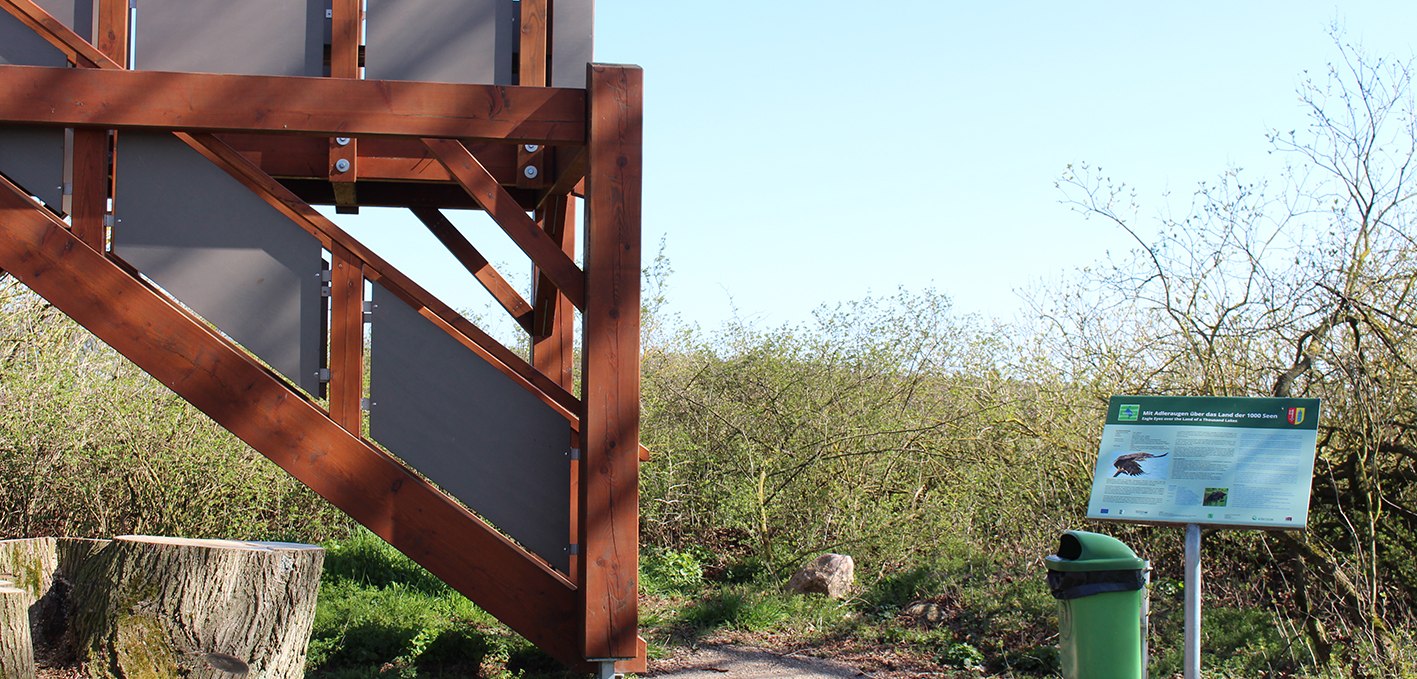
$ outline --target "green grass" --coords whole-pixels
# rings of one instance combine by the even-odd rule
[[[325,679],[390,679],[474,677],[509,678],[564,677],[559,665],[462,596],[368,531],[360,530],[348,539],[326,543],[326,561],[307,660],[307,676]]]

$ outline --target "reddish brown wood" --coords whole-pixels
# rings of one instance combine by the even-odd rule
[[[363,316],[364,282],[362,263],[341,245],[335,244],[332,250],[331,277],[331,299],[329,359],[330,377],[328,396],[330,418],[356,436],[361,435],[364,370],[364,323]]]
[[[0,9],[9,12],[41,37],[66,54],[70,61],[80,66],[101,66],[106,64],[117,66],[114,62],[92,45],[78,36],[70,29],[45,11],[31,0],[0,0]]]
[[[110,146],[109,131],[100,129],[76,129],[73,138],[73,190],[71,212],[72,229],[76,237],[96,251],[103,252],[106,247],[106,230],[105,219],[108,208],[110,181],[108,157]]]
[[[216,135],[256,164],[266,173],[275,177],[324,178],[328,177],[328,138],[226,133]],[[358,141],[358,173],[361,180],[390,180],[449,183],[452,177],[421,141],[390,138],[371,138]],[[502,185],[515,184],[517,173],[517,146],[503,143],[469,144],[469,149]]]
[[[520,5],[519,85],[540,87],[547,85],[548,0],[521,0]],[[546,146],[536,144],[534,150],[528,150],[523,144],[518,151],[518,173],[515,185],[525,188],[538,188],[547,186],[549,173],[546,164]]]
[[[101,69],[55,69],[25,66],[0,66],[0,117],[0,121],[59,125],[172,129],[191,131],[249,131],[344,136],[379,135],[511,140],[519,142],[583,144],[585,92],[571,89],[317,78],[126,71],[105,58]]]
[[[640,650],[637,638],[637,579],[638,515],[640,254],[642,70],[634,67],[590,65],[587,82],[590,101],[589,162],[587,177],[587,297],[584,309],[583,378],[581,541],[582,558],[579,585],[584,608],[583,641],[586,658],[634,658]]]
[[[555,169],[559,173],[556,180],[537,203],[537,207],[541,207],[552,197],[573,194],[583,197],[583,192],[577,190],[585,175],[588,154],[585,147],[558,148],[555,154]]]
[[[129,0],[99,0],[98,7],[97,49],[114,61],[117,65],[126,66],[128,60]]]
[[[548,0],[520,0],[519,85],[540,87],[547,85],[548,29]]]
[[[479,281],[496,300],[524,329],[530,330],[531,325],[532,307],[496,270],[486,259],[439,210],[431,208],[413,208],[412,211],[461,264]]]
[[[584,308],[585,274],[537,224],[469,151],[459,141],[443,139],[425,139],[424,141],[450,173],[489,215],[567,297],[577,308]]]
[[[211,135],[190,135],[178,133],[177,137],[183,140],[209,160],[215,163],[315,237],[328,249],[337,242],[364,263],[366,278],[386,284],[390,291],[406,301],[426,317],[433,319],[456,339],[510,378],[574,421],[579,408],[577,399],[553,381],[538,372],[516,353],[505,347],[411,280],[267,175],[238,152]]]
[[[362,0],[333,0],[331,14],[331,77],[352,79],[359,77],[359,56],[362,15]],[[342,211],[350,209],[357,205],[355,183],[359,177],[358,140],[345,136],[342,143],[331,138],[328,149],[328,168],[327,175],[332,185],[336,204]]]
[[[574,666],[584,666],[577,639],[575,590],[567,581],[392,458],[335,424],[317,406],[285,385],[260,364],[213,331],[191,319],[108,260],[77,240],[58,222],[7,181],[0,179],[0,265],[76,321],[321,495],[556,658]]]
[[[535,319],[531,332],[534,340],[532,354],[534,366],[569,389],[573,386],[572,362],[569,352],[573,344],[572,335],[574,309],[549,279],[537,269],[535,288]],[[568,257],[575,257],[576,229],[575,201],[564,195],[550,199],[544,208],[538,211],[539,221],[547,235],[561,247]]]

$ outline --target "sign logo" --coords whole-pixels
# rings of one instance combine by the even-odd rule
[[[1303,423],[1305,416],[1305,407],[1292,407],[1287,409],[1287,420],[1290,425],[1297,425]]]
[[[1138,421],[1140,412],[1140,404],[1119,404],[1118,421],[1133,422]]]

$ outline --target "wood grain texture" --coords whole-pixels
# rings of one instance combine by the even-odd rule
[[[424,139],[425,143],[459,184],[480,204],[487,213],[574,305],[583,309],[585,293],[585,274],[537,224],[469,151],[463,144],[455,140],[439,139]]]
[[[463,235],[451,221],[436,208],[412,208],[412,212],[449,251],[484,287],[521,327],[529,332],[531,327],[532,307],[516,290]]]
[[[80,566],[74,587],[71,626],[75,646],[89,677],[195,676],[206,677],[250,674],[271,679],[298,679],[304,676],[306,649],[312,628],[324,550],[311,545],[119,535],[109,546]]]
[[[332,252],[329,366],[330,376],[328,401],[330,417],[347,431],[357,436],[361,434],[362,416],[361,400],[364,392],[364,279],[362,263],[339,244],[334,244]]]
[[[577,640],[575,590],[567,581],[392,458],[335,424],[324,412],[224,338],[180,312],[166,300],[72,236],[64,226],[7,181],[0,179],[0,266],[125,356],[322,496],[562,662],[581,667],[583,658]]]
[[[72,232],[90,247],[100,252],[106,249],[106,218],[111,185],[109,167],[110,136],[108,130],[87,128],[74,130],[72,150],[73,188],[71,211]]]
[[[334,136],[403,136],[509,140],[514,142],[576,144],[584,143],[584,91],[572,89],[318,78],[128,71],[105,59],[104,68],[56,69],[28,66],[0,66],[0,90],[8,93],[0,101],[0,122],[119,128],[149,128],[207,132],[243,131]]]
[[[479,356],[571,418],[578,409],[578,400],[558,384],[536,371],[531,365],[421,287],[263,172],[248,159],[212,135],[186,135],[176,135],[229,173],[330,248],[336,243],[346,248],[350,254],[364,263],[366,277],[385,284],[392,292],[430,318],[437,318],[441,326]]]
[[[591,99],[587,183],[587,295],[583,321],[583,390],[581,508],[582,547],[580,589],[584,609],[583,642],[587,658],[634,658],[638,652],[637,613],[640,320],[640,250],[643,72],[638,68],[592,64],[588,69],[588,95]]]
[[[126,67],[128,60],[129,14],[129,0],[98,0],[98,15],[97,38],[95,45],[99,51],[119,65]]]

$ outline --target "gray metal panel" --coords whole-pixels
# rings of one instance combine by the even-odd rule
[[[93,14],[94,0],[35,0],[38,5],[51,15],[89,42],[93,42],[92,37],[95,19]]]
[[[481,84],[512,84],[512,61],[518,38],[515,25],[520,6],[512,0],[368,0],[366,44],[366,77],[370,79],[403,80]]]
[[[517,541],[564,573],[568,567],[570,465],[568,455],[571,431],[567,420],[376,283],[372,286],[374,307],[371,330],[370,430],[373,438]]]
[[[63,129],[14,127],[0,127],[0,172],[55,210],[62,206],[65,156],[65,135]]]
[[[64,131],[60,129],[5,127],[0,129],[0,172],[57,211],[61,208],[63,196],[65,149]],[[65,55],[7,12],[0,11],[0,64],[66,67]],[[93,23],[92,0],[39,0],[37,4],[87,40],[91,36]]]
[[[326,33],[326,0],[137,0],[134,59],[139,69],[258,75],[320,76],[324,74],[324,37]]]
[[[325,301],[321,294],[322,246],[317,240],[234,179],[170,134],[124,131],[119,141],[120,162],[115,205],[114,252],[244,347],[309,392],[317,394],[324,340],[320,330]]]
[[[556,0],[553,4],[552,31],[550,46],[552,53],[551,85],[555,87],[582,88],[586,87],[586,65],[593,60],[593,36],[594,0]]]
[[[68,64],[64,54],[40,37],[32,30],[8,13],[0,10],[0,64],[60,67]]]

